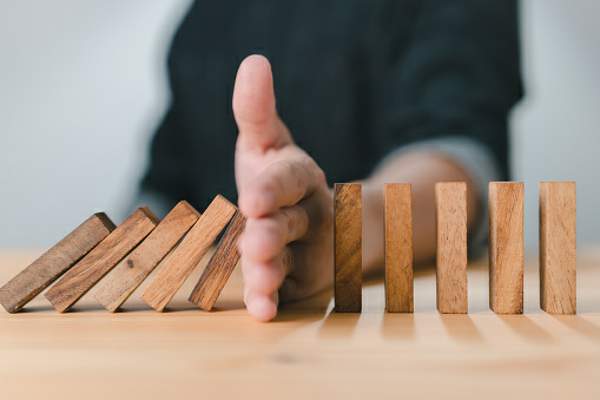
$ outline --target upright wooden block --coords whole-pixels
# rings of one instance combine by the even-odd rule
[[[539,187],[540,235],[540,305],[543,310],[552,314],[576,314],[576,182],[541,182]]]
[[[489,255],[490,269],[489,273],[490,309],[499,314],[521,314],[523,310],[524,240],[523,234],[524,224],[524,184],[519,182],[491,182],[489,186],[489,238],[490,244]]]
[[[334,267],[335,271],[334,279],[335,312],[360,312],[362,307],[362,191],[361,184],[355,183],[335,184],[334,219]]]
[[[413,282],[413,242],[412,219],[411,185],[404,183],[391,183],[384,185],[384,218],[385,222],[384,233],[385,238],[384,242],[385,282],[385,299],[387,312],[396,313],[412,313],[414,309],[413,299],[414,295]]]
[[[436,292],[437,308],[440,313],[449,314],[466,314],[468,310],[467,277],[467,187],[465,182],[443,182],[435,184],[437,239],[436,270]]]
[[[103,213],[97,213],[90,217],[55,245],[43,254],[25,269],[3,286],[0,290],[0,304],[10,313],[16,313],[25,305],[69,269],[116,228],[112,221]]]
[[[150,210],[144,207],[138,209],[74,266],[53,286],[44,295],[57,311],[65,312],[113,268],[139,243],[153,230],[157,222],[157,218],[152,214]]]
[[[198,220],[175,250],[161,262],[155,278],[143,293],[142,298],[146,303],[158,311],[163,311],[166,306],[188,277],[228,222],[229,222],[236,210],[235,206],[221,196],[217,196]]]
[[[113,270],[106,278],[99,282],[94,293],[96,300],[109,311],[114,312],[121,306],[167,254],[172,250],[198,219],[200,214],[186,201],[181,201],[167,214],[153,231],[123,260]]]
[[[216,249],[199,280],[190,295],[189,301],[197,305],[201,308],[207,311],[211,310],[230,276],[238,263],[240,257],[237,248],[238,239],[245,227],[245,217],[237,210],[227,228]]]

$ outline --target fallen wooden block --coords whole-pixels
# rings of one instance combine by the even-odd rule
[[[198,219],[200,214],[186,201],[181,201],[165,216],[151,233],[96,286],[94,293],[96,300],[109,311],[114,312],[123,304],[143,281],[155,268],[159,263],[176,245]]]
[[[523,233],[524,221],[524,211],[523,206],[524,184],[519,182],[491,182],[489,186],[489,256],[490,268],[489,279],[490,309],[499,314],[521,314],[523,310],[524,241]]]
[[[467,188],[465,182],[443,182],[435,184],[436,213],[437,239],[436,268],[436,299],[438,312],[445,314],[466,314],[468,310],[467,277]]]
[[[139,243],[152,231],[158,221],[149,209],[144,207],[138,209],[113,231],[64,275],[59,281],[46,292],[45,296],[58,312],[66,311],[87,292]]]
[[[189,297],[189,301],[197,305],[206,311],[210,311],[214,305],[218,297],[239,261],[240,256],[237,249],[237,242],[239,237],[243,231],[245,226],[245,217],[237,210],[220,241],[214,253]]]
[[[541,182],[539,188],[540,226],[540,305],[543,310],[552,314],[576,314],[576,182]]]
[[[25,269],[3,286],[0,290],[0,304],[10,313],[15,313],[62,275],[66,271],[74,265],[110,233],[115,227],[112,221],[103,213],[97,213],[90,217],[55,245],[43,254]]]
[[[142,298],[145,302],[157,311],[163,311],[166,306],[188,277],[236,211],[236,207],[219,194],[211,203],[174,251],[162,261],[155,278],[143,293]]]
[[[413,299],[414,295],[413,282],[413,243],[411,185],[403,183],[392,183],[384,185],[384,218],[385,222],[384,233],[385,238],[384,242],[385,284],[385,301],[387,313],[412,313],[414,309]]]
[[[362,191],[361,184],[355,183],[336,184],[335,184],[334,216],[334,296],[336,312],[360,312],[362,307]]]

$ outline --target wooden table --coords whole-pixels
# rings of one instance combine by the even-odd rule
[[[485,261],[473,264],[469,271],[469,315],[439,315],[435,310],[435,278],[432,271],[415,274],[415,314],[383,314],[384,295],[381,281],[371,282],[363,289],[364,307],[361,315],[331,314],[330,293],[284,310],[277,321],[268,324],[255,322],[247,316],[240,301],[241,279],[237,272],[220,299],[217,311],[209,313],[197,310],[185,301],[198,274],[189,280],[174,302],[172,311],[160,314],[148,309],[139,300],[139,290],[127,304],[125,312],[111,314],[99,308],[88,293],[71,314],[56,314],[40,295],[23,313],[11,315],[0,311],[0,399],[28,398],[95,399],[128,398],[164,399],[259,398],[440,398],[489,398],[600,399],[600,249],[587,249],[578,253],[578,315],[557,317],[543,313],[539,308],[536,259],[527,264],[525,283],[525,316],[498,316],[488,311],[487,265]],[[35,252],[2,251],[0,255],[0,284],[4,283],[37,256]]]

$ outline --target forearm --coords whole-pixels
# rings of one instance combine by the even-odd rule
[[[401,153],[390,158],[368,178],[363,183],[363,191],[364,205],[363,209],[364,253],[364,273],[375,273],[383,266],[384,248],[384,211],[383,188],[384,183],[403,182],[412,184],[413,236],[414,256],[415,264],[431,261],[435,256],[436,247],[435,206],[434,186],[436,182],[449,181],[466,181],[468,189],[468,225],[470,229],[478,222],[481,210],[481,195],[477,193],[471,177],[461,165],[437,151],[419,150],[412,152]]]

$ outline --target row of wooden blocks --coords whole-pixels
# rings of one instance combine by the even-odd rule
[[[191,302],[206,310],[211,309],[239,260],[236,244],[246,221],[232,203],[217,195],[202,215],[185,201],[178,203],[160,223],[147,207],[139,208],[117,228],[104,213],[94,214],[0,289],[0,302],[9,313],[17,312],[31,300],[58,279],[44,295],[58,312],[66,311],[94,286],[97,301],[113,313],[123,304],[155,268],[159,267],[156,276],[142,294],[142,299],[156,311],[163,311],[222,231],[227,227],[214,253],[189,297]],[[540,188],[540,307],[549,313],[571,314],[576,312],[576,191],[574,182],[541,182]],[[497,313],[516,314],[523,312],[524,226],[523,196],[524,184],[515,182],[490,182],[489,199],[490,308]],[[443,182],[435,187],[437,230],[436,294],[438,310],[442,313],[467,313],[467,190],[465,182]],[[385,212],[385,299],[387,312],[413,312],[413,253],[411,184],[393,183],[384,186]],[[362,303],[362,196],[360,183],[335,184],[334,267],[334,292],[335,310],[339,312],[360,312]]]
[[[554,314],[576,314],[576,187],[574,182],[541,182],[539,186],[539,201],[540,307],[547,312]],[[501,314],[521,314],[523,310],[524,238],[524,184],[520,182],[490,182],[489,188],[489,306],[495,312]],[[437,308],[440,313],[463,314],[468,313],[467,276],[467,185],[463,182],[442,182],[435,185],[437,240],[436,275],[436,292]],[[387,312],[413,313],[413,253],[411,184],[393,183],[384,185],[385,223],[385,303]],[[335,282],[334,286],[335,310],[339,312],[360,312],[362,284],[362,218],[361,187],[359,183],[335,184],[335,205],[334,246]]]
[[[9,313],[18,312],[31,300],[58,279],[44,295],[57,311],[65,312],[93,287],[97,301],[113,313],[124,303],[158,265],[157,275],[143,292],[142,299],[155,310],[162,311],[187,279],[222,231],[227,226],[214,253],[189,297],[191,302],[206,310],[211,309],[239,260],[236,244],[246,221],[234,205],[221,196],[216,196],[202,215],[185,201],[179,202],[160,222],[147,207],[139,208],[118,227],[103,213],[94,214],[0,289],[0,302]]]

